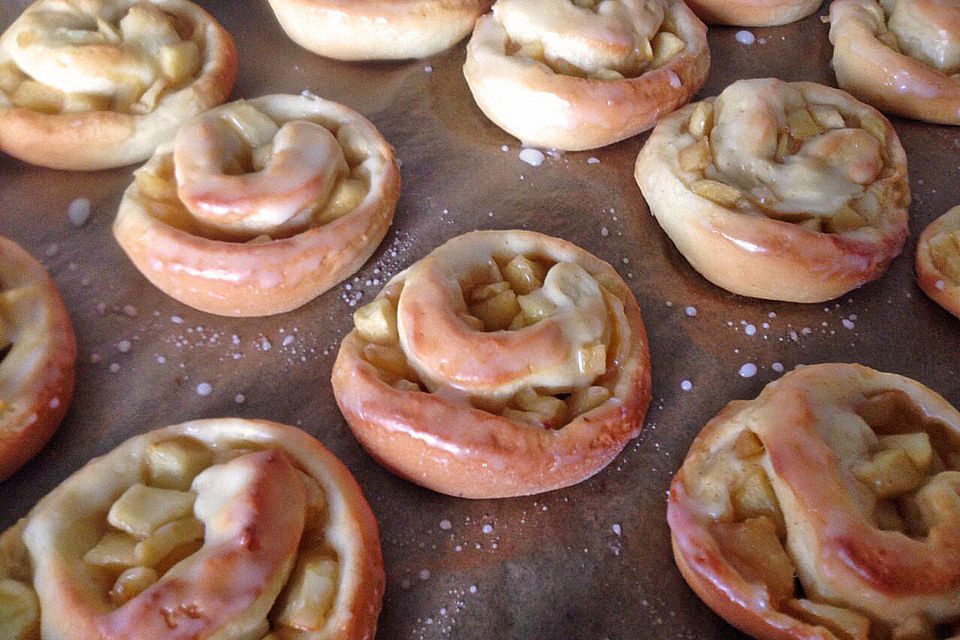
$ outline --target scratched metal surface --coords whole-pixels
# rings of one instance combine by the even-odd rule
[[[744,299],[710,285],[688,266],[650,216],[631,174],[644,135],[598,151],[565,154],[534,168],[518,160],[519,143],[487,121],[474,105],[461,74],[464,45],[426,60],[397,64],[350,64],[327,61],[300,49],[284,36],[264,1],[207,1],[203,3],[235,37],[241,57],[236,97],[308,89],[361,111],[377,125],[402,159],[402,191],[394,225],[376,255],[354,277],[295,312],[262,319],[225,319],[188,309],[156,290],[130,265],[109,232],[122,191],[131,179],[131,169],[71,174],[33,167],[0,154],[0,234],[17,240],[45,263],[62,292],[80,344],[77,389],[69,414],[47,448],[0,487],[0,528],[10,525],[70,473],[135,433],[188,419],[229,415],[268,418],[300,426],[333,450],[355,474],[379,520],[388,581],[378,638],[433,638],[742,638],[694,597],[673,565],[665,517],[665,492],[694,435],[729,399],[754,397],[776,374],[771,365],[850,360],[916,378],[960,405],[958,321],[927,299],[915,285],[911,257],[921,228],[960,200],[960,129],[893,120],[908,153],[913,198],[910,241],[884,277],[833,303],[808,306]],[[454,235],[474,228],[530,228],[569,239],[612,263],[634,288],[650,338],[654,397],[641,435],[605,470],[581,485],[539,496],[495,501],[467,501],[432,493],[390,475],[361,450],[336,409],[328,380],[339,340],[351,324],[352,300],[369,300],[386,278]],[[759,41],[749,47],[735,40],[735,28],[710,29],[713,68],[701,95],[714,95],[736,78],[768,76],[833,84],[826,26],[815,16],[788,27],[753,30]],[[77,196],[92,199],[94,216],[79,230],[68,222],[67,206]],[[26,3],[21,0],[0,3],[0,25],[7,26]],[[737,375],[748,361],[759,369],[753,378]],[[197,384],[211,384],[210,395],[198,395]]]

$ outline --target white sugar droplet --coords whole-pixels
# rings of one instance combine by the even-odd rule
[[[744,332],[748,335],[754,335],[756,332],[756,327],[752,324],[747,324],[744,328]]]
[[[135,316],[137,312],[135,306],[127,304],[123,307],[123,311],[126,315],[131,317]]]
[[[261,341],[261,348],[266,351],[271,350],[272,346],[269,340],[265,337],[263,337]]]
[[[468,589],[471,594],[476,594],[478,589],[476,585],[470,585],[469,589]]]
[[[668,74],[668,78],[670,83],[673,88],[679,88],[682,86],[682,82],[679,76],[673,71],[669,70]]]
[[[747,45],[752,45],[755,41],[755,37],[753,33],[749,31],[745,30],[739,30],[735,35],[736,40],[741,43]]]
[[[622,535],[621,534],[621,526],[618,524],[613,524],[612,529],[614,533],[618,536]]]
[[[212,390],[211,384],[204,382],[198,384],[196,388],[196,392],[198,395],[205,396],[210,394]]]
[[[241,404],[246,401],[245,400],[245,395],[241,393],[237,393],[234,398],[234,399],[237,404]]]
[[[56,409],[60,404],[60,399],[57,397],[55,397],[50,400],[49,405],[51,409]]]
[[[685,311],[687,316],[693,317],[697,315],[697,312],[696,308],[692,306],[688,306]]]
[[[934,285],[938,290],[942,290],[945,288],[945,284],[944,280],[937,280]]]
[[[177,316],[170,316],[170,321],[175,324],[181,324],[183,323],[183,319],[181,317]]]
[[[430,65],[425,65],[424,67],[424,71],[428,73],[432,72],[433,70],[432,66]]]
[[[112,373],[117,373],[120,369],[120,365],[117,363],[112,363],[109,367],[109,371]]]
[[[746,363],[740,367],[739,372],[740,377],[748,378],[754,376],[757,372],[757,368],[755,364],[751,363]]]
[[[846,318],[845,318],[841,320],[842,324],[846,329],[850,330],[854,329],[854,323],[850,320]]]
[[[488,534],[492,532],[493,531],[493,527],[489,524],[484,524],[481,530],[484,534]]]
[[[683,380],[680,385],[681,389],[685,391],[687,391],[691,390],[693,385],[692,385],[691,381],[687,380]]]
[[[446,531],[451,529],[452,525],[450,521],[445,519],[441,521],[440,520],[439,527],[440,529]]]
[[[541,151],[533,148],[524,148],[519,153],[519,159],[531,166],[539,166],[544,162],[545,156]]]
[[[287,346],[293,342],[294,338],[292,335],[287,335],[282,342],[282,346]]]
[[[420,580],[425,580],[429,579],[430,575],[430,571],[426,569],[424,569],[419,572],[418,576]]]
[[[68,217],[70,221],[74,226],[79,227],[83,226],[89,219],[92,212],[91,201],[86,198],[77,198],[68,205]]]
[[[771,366],[772,370],[778,373],[782,373],[784,370],[784,366],[782,363],[778,362],[774,362]]]
[[[601,162],[598,158],[591,156],[592,157],[588,157],[587,162],[589,164],[597,164]]]
[[[125,340],[121,340],[117,346],[118,350],[122,353],[126,353],[130,351],[132,345],[129,341]]]

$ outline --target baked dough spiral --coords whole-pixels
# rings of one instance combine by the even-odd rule
[[[752,27],[785,25],[794,22],[812,14],[821,6],[823,0],[687,0],[688,5],[706,24],[730,25]]]
[[[23,249],[10,240],[0,237],[0,480],[5,479],[39,451],[52,435],[66,412],[74,389],[76,347],[74,335],[66,310],[53,282],[42,265]]]
[[[606,466],[638,431],[650,397],[649,357],[643,324],[633,295],[611,266],[568,242],[528,231],[477,231],[453,238],[392,279],[375,299],[354,314],[355,329],[343,339],[331,378],[337,403],[362,445],[388,468],[418,484],[447,494],[474,498],[524,495],[577,484]]]
[[[830,7],[830,40],[834,47],[832,62],[839,86],[860,99],[886,112],[930,122],[956,125],[960,124],[960,5],[954,0],[835,0]]]
[[[528,145],[569,150],[582,150],[608,145],[653,127],[658,117],[685,103],[704,82],[710,63],[705,27],[681,0],[497,0],[491,13],[479,19],[468,46],[464,74],[478,106],[493,122]]]
[[[927,226],[920,235],[916,251],[915,266],[918,284],[928,296],[960,319],[960,206],[953,208]]]
[[[940,396],[913,380],[845,363],[802,367],[766,387],[754,401],[734,401],[706,425],[693,444],[669,491],[668,514],[677,564],[696,593],[727,621],[755,637],[770,640],[872,640],[883,638],[932,640],[958,634],[960,621],[960,414]]]
[[[83,467],[41,500],[23,519],[0,536],[0,623],[7,637],[16,640],[194,639],[253,640],[359,640],[373,637],[385,585],[376,521],[352,475],[334,456],[301,430],[263,420],[217,419],[184,423],[139,435]]]
[[[236,76],[236,53],[230,35],[201,8],[185,0],[39,0],[28,7],[0,38],[0,149],[33,164],[62,169],[87,170],[123,166],[148,159],[159,143],[169,138],[184,121],[226,100]]]
[[[256,317],[296,309],[354,272],[368,259],[387,232],[399,194],[399,172],[391,148],[369,121],[346,107],[311,96],[274,95],[226,104],[182,125],[174,142],[161,146],[151,160],[135,173],[135,182],[125,191],[114,226],[114,236],[140,271],[165,293],[190,306],[221,315]]]
[[[690,264],[712,283],[740,295],[798,302],[815,302],[832,299],[879,276],[901,250],[907,234],[907,209],[910,199],[905,153],[892,126],[881,114],[840,91],[811,83],[787,83],[773,79],[735,81],[716,98],[688,106],[666,117],[655,129],[638,156],[634,176],[654,216]]]
[[[444,51],[466,37],[473,28],[477,18],[488,10],[494,0],[335,0],[268,0],[285,33],[299,45],[319,55],[342,60],[394,60],[425,57]]]

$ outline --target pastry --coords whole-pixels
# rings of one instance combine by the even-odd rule
[[[90,170],[123,166],[147,160],[159,144],[172,136],[182,122],[226,100],[236,76],[236,54],[231,36],[200,7],[185,0],[37,0],[0,36],[0,149],[28,162],[57,169]]]
[[[751,636],[766,640],[931,640],[957,636],[960,625],[960,414],[936,393],[910,379],[849,364],[820,364],[801,368],[768,385],[754,401],[733,401],[703,428],[671,486],[668,499],[668,515],[677,565],[694,591],[723,618]]]
[[[42,265],[15,243],[0,237],[0,480],[5,479],[37,453],[50,438],[65,414],[74,389],[76,347],[74,335],[66,310],[53,282]]]
[[[783,25],[794,22],[814,13],[821,6],[822,0],[687,0],[688,5],[706,24],[730,25],[750,27],[772,26]]]
[[[879,276],[901,250],[907,234],[907,208],[910,198],[905,155],[894,129],[882,115],[843,92],[812,83],[787,83],[773,79],[738,80],[716,97],[683,108],[662,120],[641,150],[635,168],[635,178],[654,216],[689,263],[708,280],[731,292],[751,297],[800,302],[816,302],[832,299]]]
[[[920,235],[917,247],[915,265],[918,284],[928,296],[956,316],[960,318],[960,206],[953,208],[927,226]]]
[[[832,62],[839,86],[860,99],[886,112],[935,123],[960,125],[960,3],[953,0],[862,0],[835,0],[830,7],[830,40],[834,47]]]
[[[488,10],[492,0],[341,0],[269,0],[283,31],[299,45],[317,54],[341,60],[390,60],[426,57],[446,50],[468,35],[478,17]]]
[[[260,420],[214,419],[183,423],[135,436],[104,456],[95,459],[61,483],[0,538],[0,629],[12,640],[88,640],[112,638],[148,639],[359,640],[373,637],[385,584],[376,521],[356,482],[343,464],[309,435],[296,428]]]
[[[274,95],[229,103],[185,123],[174,140],[161,146],[147,164],[135,173],[135,180],[125,192],[113,228],[116,239],[140,271],[157,287],[181,302],[206,312],[231,316],[263,316],[300,307],[356,271],[366,261],[386,234],[399,196],[399,172],[390,147],[371,123],[347,107],[311,96]]]
[[[493,122],[528,145],[566,150],[582,150],[608,145],[649,129],[663,115],[685,103],[704,81],[710,64],[705,25],[679,0],[497,0],[491,13],[479,19],[468,45],[464,74],[477,105]]]
[[[344,338],[333,370],[332,383],[338,405],[361,444],[384,466],[417,484],[451,495],[478,499],[532,494],[576,484],[603,469],[639,431],[650,397],[649,357],[644,327],[633,294],[610,265],[566,241],[527,231],[477,231],[451,239],[389,281],[375,299],[354,313],[355,328]]]

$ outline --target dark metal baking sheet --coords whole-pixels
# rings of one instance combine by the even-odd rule
[[[325,60],[300,49],[285,37],[263,0],[209,0],[202,2],[234,36],[241,56],[235,97],[308,90],[361,111],[377,125],[402,159],[402,191],[394,225],[374,257],[352,278],[295,312],[262,319],[228,319],[196,312],[163,295],[138,274],[111,237],[110,226],[132,168],[75,174],[42,169],[0,155],[0,234],[16,239],[47,265],[65,299],[80,345],[76,396],[66,419],[48,446],[18,473],[0,485],[0,527],[7,527],[76,468],[136,433],[187,419],[228,415],[269,418],[302,427],[336,453],[357,477],[379,520],[388,581],[378,638],[671,639],[743,637],[710,612],[686,586],[673,564],[665,518],[665,492],[694,435],[729,399],[753,397],[778,374],[772,366],[847,360],[916,378],[960,405],[960,322],[926,298],[914,283],[912,255],[921,228],[960,200],[960,129],[893,119],[908,154],[913,199],[908,246],[882,278],[829,304],[801,305],[738,298],[709,284],[688,266],[649,214],[631,174],[645,134],[601,150],[549,157],[537,168],[520,161],[518,142],[487,121],[474,105],[461,74],[464,45],[426,60],[394,64],[349,64]],[[336,408],[328,380],[339,340],[351,324],[352,303],[372,298],[386,278],[449,238],[473,228],[530,228],[569,239],[612,263],[630,283],[640,304],[650,341],[654,397],[642,432],[608,468],[581,485],[539,496],[495,501],[469,501],[435,494],[399,479],[376,464],[356,443]],[[713,67],[701,95],[714,95],[737,78],[768,76],[833,84],[827,29],[816,16],[784,28],[754,29],[755,44],[740,44],[732,28],[710,29]],[[78,196],[92,200],[94,214],[78,229],[68,221],[67,206]],[[7,26],[27,2],[7,0],[0,5],[0,23]],[[743,378],[738,372],[745,363],[756,364],[757,375]],[[209,395],[197,394],[200,383],[210,384]]]

